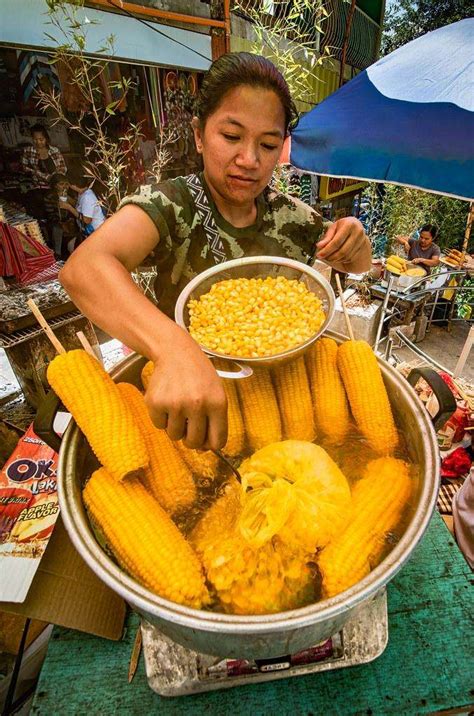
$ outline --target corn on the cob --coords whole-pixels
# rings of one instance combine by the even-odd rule
[[[343,441],[349,428],[350,420],[350,412],[345,390],[337,365],[337,357],[338,347],[336,341],[330,338],[319,338],[307,352],[305,358],[312,393],[314,418],[317,431],[331,442],[338,443]]]
[[[225,612],[239,614],[259,614],[279,612],[307,605],[315,600],[315,587],[312,574],[308,566],[306,553],[289,547],[277,537],[258,548],[252,547],[246,542],[236,527],[241,508],[240,500],[241,489],[236,481],[231,481],[227,487],[227,492],[214,503],[194,529],[190,539],[204,565],[207,578],[217,594],[221,607]]]
[[[245,430],[236,387],[234,379],[229,379],[223,378],[222,380],[227,399],[228,437],[226,444],[222,450],[224,454],[233,457],[240,455],[243,451],[245,444]],[[216,368],[222,370],[228,369],[225,361],[219,360],[214,363]]]
[[[117,386],[98,361],[83,350],[72,350],[55,357],[48,367],[47,372],[48,381],[84,434],[99,461],[117,481],[141,472],[148,464],[148,456],[144,440],[134,420],[131,410],[122,397]]]
[[[260,278],[248,279],[244,278],[224,280],[214,284],[209,292],[189,302],[190,323],[189,328],[191,334],[198,342],[214,351],[223,354],[250,358],[280,353],[304,342],[320,328],[325,319],[321,300],[305,286],[303,282],[279,276],[275,278],[269,276],[264,279]]]
[[[164,430],[157,429],[152,422],[142,395],[135,386],[125,383],[119,383],[118,388],[122,396],[133,412],[136,423],[142,434],[147,448],[149,459],[149,466],[144,472],[142,479],[145,486],[164,509],[171,513],[191,505],[197,497],[196,489],[191,473],[172,442]]]
[[[268,444],[280,441],[282,436],[282,429],[279,409],[269,370],[262,368],[255,369],[252,376],[238,381],[237,387],[245,428],[248,444],[252,450],[257,450]]]
[[[144,586],[155,593],[169,600],[195,608],[200,608],[209,602],[209,596],[205,583],[201,565],[191,546],[166,513],[147,491],[137,478],[132,478],[118,485],[105,469],[101,468],[92,475],[83,492],[84,502],[94,523],[98,525],[111,549],[121,566]]]
[[[290,362],[274,369],[273,375],[282,424],[282,430],[284,439],[309,441],[313,441],[315,437],[315,430],[311,394],[303,356]]]
[[[222,450],[224,454],[233,457],[240,455],[243,451],[245,444],[245,432],[243,419],[241,411],[236,387],[234,379],[223,379],[223,384],[227,399],[228,437],[226,444]]]
[[[409,500],[412,487],[408,464],[401,460],[390,457],[382,457],[369,462],[362,478],[355,485],[352,492],[353,518],[347,528],[330,542],[320,555],[319,566],[323,581],[323,592],[326,597],[330,597],[349,588],[369,573],[370,569],[376,565],[385,547],[385,540],[388,533],[396,527]]]
[[[387,455],[393,452],[398,442],[398,437],[389,400],[380,369],[373,351],[369,344],[361,340],[349,340],[338,346],[337,363],[346,391],[354,418],[358,428],[370,446],[375,452]]]
[[[178,451],[191,472],[201,477],[214,478],[218,471],[218,457],[211,451],[202,451],[189,448],[181,441],[177,441],[175,444]]]
[[[148,361],[143,368],[141,372],[141,378],[143,386],[145,390],[147,389],[152,375],[154,370],[154,364],[152,361]]]

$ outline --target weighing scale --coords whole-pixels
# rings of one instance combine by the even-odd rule
[[[375,597],[361,604],[352,618],[348,620],[341,631],[325,641],[295,654],[256,660],[242,659],[225,659],[192,651],[174,642],[160,632],[158,628],[145,621],[141,625],[146,672],[150,688],[162,696],[179,696],[273,680],[287,678],[367,663],[378,657],[384,650],[388,641],[388,623],[386,590],[382,589]]]

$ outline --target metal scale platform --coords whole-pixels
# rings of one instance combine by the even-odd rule
[[[383,589],[371,600],[361,605],[356,615],[347,622],[341,631],[323,643],[295,654],[255,661],[243,659],[225,659],[192,651],[175,643],[146,621],[142,622],[143,647],[147,677],[150,688],[162,696],[179,696],[273,680],[287,678],[367,663],[378,657],[384,650],[388,642],[387,591]]]

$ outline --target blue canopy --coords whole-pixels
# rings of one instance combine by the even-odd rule
[[[298,168],[322,175],[380,181],[410,186],[467,200],[474,199],[474,18],[469,18],[433,31],[399,48],[361,73],[301,118],[291,137],[290,162]]]

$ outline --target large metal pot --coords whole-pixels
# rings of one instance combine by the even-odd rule
[[[413,513],[403,536],[383,562],[366,577],[346,592],[311,606],[283,613],[260,616],[237,616],[198,610],[176,604],[151,593],[122,571],[97,543],[82,503],[81,492],[84,480],[93,468],[91,452],[81,432],[72,420],[63,437],[59,451],[58,482],[61,514],[68,532],[77,550],[92,570],[138,612],[172,639],[188,648],[204,653],[230,657],[266,658],[295,652],[319,642],[339,630],[363,602],[371,598],[392,578],[408,559],[425,532],[435,505],[438,491],[439,459],[435,433],[430,418],[407,381],[383,360],[379,359],[384,379],[397,420],[407,438],[409,457],[421,466],[421,476],[413,502]],[[145,359],[135,355],[127,358],[111,372],[115,380],[140,384],[140,372]],[[54,440],[51,435],[52,418],[59,404],[51,396],[35,422],[36,431],[51,444]],[[435,373],[437,381],[431,382],[436,394],[444,400],[443,390],[447,387]],[[438,420],[443,421],[453,408],[451,402]],[[427,376],[426,368],[417,372]],[[333,336],[340,342],[344,337]]]

